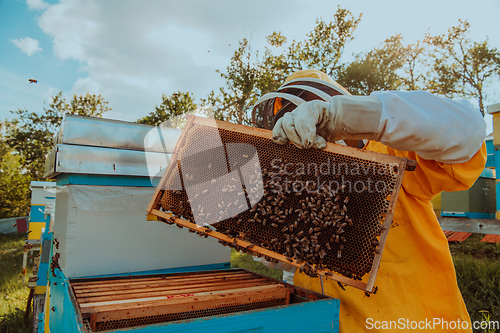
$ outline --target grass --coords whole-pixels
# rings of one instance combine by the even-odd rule
[[[283,276],[283,271],[266,267],[263,263],[259,262],[253,260],[253,257],[247,254],[237,252],[235,249],[231,249],[231,267],[236,268],[243,268],[250,271],[255,273],[273,278],[273,279],[282,280]]]
[[[22,234],[14,234],[8,235],[0,234],[0,328],[0,332],[5,333],[25,333],[32,332],[32,322],[30,315],[26,323],[24,319],[29,290],[22,282],[22,263],[24,240],[28,234],[24,233]]]
[[[481,234],[473,234],[461,243],[450,244],[450,250],[452,254],[456,271],[458,284],[465,302],[472,321],[480,321],[488,317],[492,321],[500,321],[500,244],[482,243],[479,241],[485,236]],[[483,332],[480,329],[476,332]]]

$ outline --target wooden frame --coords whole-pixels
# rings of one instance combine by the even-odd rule
[[[198,117],[192,116],[188,121],[178,142],[163,176],[147,209],[149,213],[170,221],[180,226],[188,228],[198,233],[206,234],[223,242],[244,248],[251,252],[284,262],[301,269],[304,264],[295,260],[260,246],[255,245],[243,239],[234,238],[176,217],[169,213],[160,211],[160,204],[162,189],[170,174],[177,165],[179,150],[183,147],[186,134],[194,125],[204,125],[259,137],[266,139],[272,139],[272,131]],[[397,175],[394,188],[388,199],[389,203],[381,229],[379,242],[367,283],[362,282],[330,271],[317,269],[315,273],[326,278],[372,293],[375,289],[375,281],[387,235],[391,225],[395,207],[405,171],[413,171],[416,167],[416,161],[405,158],[357,149],[332,143],[328,143],[325,151],[356,158],[371,162],[377,162],[387,164],[397,168]]]
[[[302,297],[306,302],[329,298],[291,285],[241,269],[226,270],[134,276],[71,279],[70,285],[74,299],[80,309],[80,314],[83,320],[87,320],[92,331],[99,331],[99,326],[108,322],[124,320],[146,320],[153,316],[160,316],[180,314],[203,310],[208,311],[214,310],[214,315],[218,314],[217,309],[224,304],[235,306],[268,301],[275,301],[283,305],[289,305],[294,295]]]

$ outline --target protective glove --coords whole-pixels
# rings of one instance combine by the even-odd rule
[[[301,104],[294,111],[287,113],[277,121],[273,130],[273,139],[276,143],[283,144],[289,140],[299,148],[315,148],[322,149],[326,147],[326,142],[334,142],[340,140],[374,139],[377,135],[382,111],[382,103],[376,96],[334,96],[327,102],[316,100]]]
[[[289,140],[299,148],[326,148],[326,142],[334,142],[340,140],[359,140],[364,139],[375,140],[398,151],[415,151],[421,158],[446,163],[461,163],[469,160],[482,146],[486,133],[486,124],[480,113],[467,101],[456,101],[421,91],[401,92],[400,91],[374,92],[369,96],[334,96],[327,102],[316,100],[300,104],[294,111],[287,113],[277,121],[273,130],[273,139],[276,143],[284,144]]]

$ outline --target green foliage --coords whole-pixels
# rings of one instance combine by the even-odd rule
[[[487,311],[491,316],[491,321],[500,321],[500,261],[479,260],[469,255],[460,255],[454,257],[454,261],[457,277],[458,284],[464,299],[472,321],[481,321],[483,316],[480,311]]]
[[[180,92],[180,91],[168,96],[162,94],[162,101],[160,105],[155,107],[155,110],[144,117],[136,121],[139,123],[157,126],[170,120],[173,121],[175,117],[194,111],[198,108],[194,101],[194,97],[188,92]],[[172,124],[176,127],[181,124]]]
[[[50,149],[58,127],[61,123],[64,114],[76,114],[86,116],[101,117],[104,112],[112,110],[106,106],[109,103],[104,100],[101,95],[91,95],[88,93],[84,96],[75,96],[68,104],[62,96],[62,92],[51,98],[53,99],[48,108],[44,108],[44,113],[40,114],[26,110],[19,109],[16,111],[11,111],[16,117],[14,120],[6,122],[6,131],[5,142],[14,152],[20,156],[20,162],[22,166],[22,173],[30,177],[31,180],[39,180],[43,179],[45,157]]]
[[[202,101],[203,105],[211,106],[214,111],[214,115],[216,119],[242,124],[250,125],[251,123],[248,112],[257,100],[257,96],[255,89],[260,76],[260,70],[259,65],[252,55],[250,43],[245,37],[239,44],[231,59],[230,64],[224,74],[218,71],[223,79],[226,81],[226,87],[220,88],[218,97],[213,91],[207,99]]]
[[[219,91],[217,95],[213,91],[206,99],[202,100],[203,105],[213,107],[216,119],[248,125],[255,124],[260,127],[268,127],[268,120],[260,109],[251,117],[251,111],[258,98],[271,91],[275,91],[283,82],[287,76],[298,70],[311,68],[320,70],[335,77],[342,66],[340,61],[344,48],[354,37],[354,32],[360,21],[361,15],[356,18],[349,10],[338,7],[332,21],[317,20],[314,30],[310,32],[304,41],[293,41],[287,45],[287,38],[279,32],[274,32],[267,37],[268,45],[262,55],[252,50],[250,41],[246,38],[240,41],[238,48],[234,53],[230,63],[225,72],[219,72],[226,83]]]
[[[462,96],[477,99],[480,111],[484,116],[485,85],[496,77],[500,79],[500,53],[496,48],[490,47],[487,40],[480,42],[472,41],[468,36],[470,25],[467,21],[459,20],[459,24],[450,28],[446,34],[435,36],[426,35],[425,43],[434,48],[430,54],[432,67],[429,73],[431,78],[426,88],[430,91],[451,97]]]
[[[30,204],[30,192],[29,188],[30,184],[30,177],[25,176],[20,172],[22,168],[20,161],[20,157],[18,155],[14,155],[11,151],[6,151],[0,157],[0,182],[2,185],[0,188],[0,219],[4,218],[24,216],[27,215]]]
[[[398,35],[385,40],[382,45],[364,54],[358,55],[355,60],[346,67],[345,70],[339,73],[338,81],[342,85],[348,88],[351,93],[355,95],[369,95],[371,92],[383,90],[396,90],[402,85],[401,77],[395,72],[403,67],[403,54],[402,37]]]
[[[235,250],[236,249],[231,249],[231,268],[242,268],[255,273],[273,278],[274,279],[282,281],[283,277],[283,271],[266,267],[263,263],[254,261],[252,256],[247,254],[241,253]]]
[[[340,60],[346,45],[355,38],[354,32],[361,20],[362,14],[357,18],[348,10],[338,6],[332,21],[326,22],[322,19],[317,19],[315,28],[307,35],[308,37],[305,41],[292,44],[289,50],[288,56],[291,66],[294,70],[305,69],[316,69],[326,73],[332,77],[336,76],[341,67]]]
[[[32,326],[31,316],[28,317],[26,323],[24,319],[29,290],[22,282],[21,274],[22,270],[22,261],[24,241],[26,237],[26,233],[21,234],[7,235],[0,234],[0,332],[11,333],[25,333],[32,332],[31,324]]]

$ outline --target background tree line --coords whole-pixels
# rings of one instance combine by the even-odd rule
[[[225,69],[218,72],[226,83],[217,91],[213,91],[197,104],[191,92],[176,92],[170,95],[163,95],[161,102],[152,112],[136,121],[145,124],[158,125],[179,115],[202,108],[211,108],[216,119],[248,125],[253,125],[251,113],[254,104],[263,94],[276,90],[292,72],[303,69],[317,69],[325,72],[355,95],[366,95],[379,90],[416,90],[421,89],[453,98],[458,97],[475,99],[483,116],[488,87],[500,78],[500,52],[488,44],[488,40],[474,41],[469,37],[470,27],[469,22],[459,20],[457,25],[449,28],[447,32],[436,36],[425,34],[422,40],[412,44],[406,44],[400,34],[390,36],[374,49],[354,55],[353,59],[345,61],[344,49],[355,37],[355,33],[363,14],[356,15],[339,6],[329,22],[318,18],[314,28],[304,40],[289,40],[279,32],[274,32],[267,36],[267,46],[262,50],[252,50],[251,40],[243,37]],[[61,92],[54,97],[42,114],[24,110],[10,111],[15,115],[15,119],[1,123],[0,150],[0,177],[3,185],[0,191],[0,218],[24,215],[29,205],[29,181],[42,180],[45,156],[51,147],[58,127],[65,113],[100,117],[109,109],[102,95],[75,96],[68,103]],[[260,109],[256,111],[255,119],[256,125],[262,127],[266,121]]]

